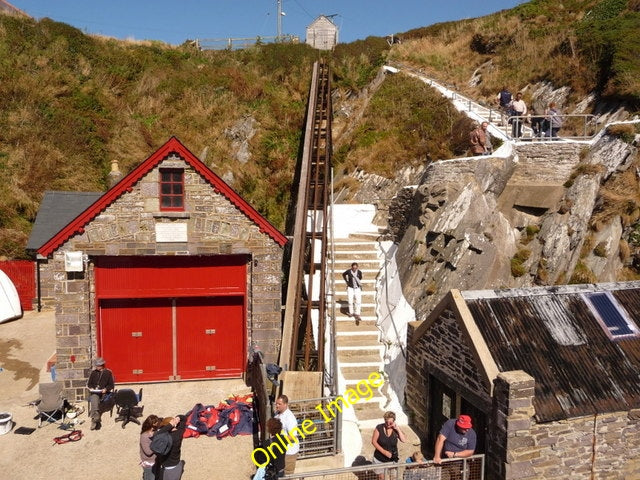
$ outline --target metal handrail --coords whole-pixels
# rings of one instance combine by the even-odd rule
[[[484,480],[485,455],[481,454],[465,458],[443,459],[441,465],[436,465],[432,460],[421,464],[403,463],[393,463],[373,464],[355,467],[348,467],[313,471],[283,476],[283,480],[344,480],[356,478],[369,478],[366,473],[375,471],[381,473],[382,477],[376,477],[386,480],[403,478],[403,474],[409,470],[417,473],[423,471],[425,475],[416,475],[416,478],[444,478],[443,473],[449,474],[450,478],[458,478],[466,480]]]
[[[501,127],[508,138],[512,140],[539,141],[576,140],[589,140],[593,138],[600,132],[602,125],[594,114],[559,114],[555,116],[562,120],[563,127],[559,127],[558,135],[553,137],[550,129],[551,121],[551,116],[543,114],[539,115],[511,116],[504,114]],[[522,122],[523,135],[519,137],[513,137],[513,124],[516,122]],[[533,121],[539,119],[542,136],[536,134],[533,128]],[[580,129],[582,134],[574,134]]]
[[[389,62],[396,68],[404,70],[419,77],[428,85],[448,90],[449,94],[442,92],[444,96],[465,106],[466,112],[473,113],[491,123],[499,122],[503,124],[497,128],[509,140],[533,140],[537,141],[566,140],[587,141],[592,139],[599,133],[603,126],[596,115],[590,114],[573,114],[559,115],[564,121],[563,134],[556,137],[545,136],[535,138],[530,126],[524,126],[523,131],[528,134],[515,139],[511,134],[511,126],[508,121],[515,119],[522,119],[526,120],[537,117],[547,117],[543,115],[509,116],[503,109],[484,106],[457,92],[453,91],[454,87],[425,76],[423,72],[398,62]],[[578,125],[571,125],[574,118],[583,120],[577,121]],[[582,134],[573,134],[578,131]],[[572,133],[567,136],[567,132]],[[573,131],[568,130],[570,127]]]

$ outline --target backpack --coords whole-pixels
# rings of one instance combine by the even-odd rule
[[[273,461],[272,461],[266,466],[265,471],[264,480],[277,480],[278,478],[278,471]]]
[[[499,101],[501,106],[505,107],[509,105],[512,101],[512,95],[509,91],[505,90],[504,90],[500,92],[500,97]]]
[[[168,431],[157,431],[153,436],[151,440],[150,448],[152,452],[158,455],[167,455],[170,451],[172,447],[172,437]]]

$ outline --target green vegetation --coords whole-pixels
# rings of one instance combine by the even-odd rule
[[[540,230],[540,227],[536,225],[527,225],[527,226],[524,231],[524,235],[521,240],[521,243],[525,245],[529,243],[530,243]]]
[[[636,124],[615,124],[607,127],[606,133],[619,139],[631,145],[635,139],[636,134],[640,133],[640,125]]]
[[[403,165],[430,160],[449,158],[455,155],[454,140],[455,125],[467,118],[456,111],[447,100],[420,81],[403,75],[394,75],[388,77],[372,97],[365,113],[348,146],[334,151],[334,164],[341,167],[343,171],[350,171],[356,168],[364,168],[368,171],[392,178]],[[465,130],[467,139],[469,130]]]
[[[304,44],[270,44],[239,51],[201,51],[185,46],[176,48],[157,42],[134,43],[89,36],[68,25],[45,19],[37,21],[0,14],[0,95],[3,101],[0,123],[0,257],[24,258],[24,246],[45,190],[105,191],[111,160],[118,159],[121,170],[126,174],[174,134],[194,153],[206,152],[205,162],[219,175],[231,178],[230,185],[279,228],[283,229],[300,144],[313,62],[318,59],[318,52]],[[345,90],[360,89],[370,83],[378,72],[389,47],[383,39],[373,38],[339,47],[327,56],[335,73],[334,88]],[[250,118],[254,131],[249,141],[250,159],[245,164],[234,158],[233,136],[228,131]]]
[[[525,274],[527,270],[524,264],[529,258],[531,254],[531,250],[524,248],[520,248],[511,260],[511,272],[514,277],[519,277]]]
[[[579,284],[596,283],[597,279],[595,275],[583,261],[579,260],[568,283],[571,284]]]
[[[110,162],[116,158],[126,174],[174,134],[204,161],[278,228],[284,229],[295,167],[298,160],[312,66],[320,53],[304,44],[264,44],[240,51],[199,51],[186,45],[176,48],[157,42],[134,43],[88,36],[73,27],[46,19],[37,21],[0,14],[0,97],[3,101],[0,119],[0,256],[20,258],[44,190],[105,191]],[[514,90],[539,81],[572,88],[569,102],[592,92],[636,107],[640,105],[640,0],[533,0],[510,10],[480,18],[437,24],[402,34],[403,43],[390,48],[384,38],[370,37],[361,41],[338,45],[333,52],[322,52],[333,70],[334,110],[352,109],[358,114],[348,118],[349,128],[334,131],[334,162],[337,174],[336,188],[357,189],[358,181],[340,174],[358,169],[392,178],[402,167],[466,154],[471,122],[435,91],[415,79],[402,75],[387,75],[377,89],[373,83],[388,58],[412,65],[472,96],[491,104],[503,83]],[[640,214],[640,197],[632,168],[613,177],[602,188],[599,209],[591,224],[594,229],[614,215],[621,215],[624,226],[636,222]],[[234,134],[245,121],[254,126],[248,145],[251,157],[245,162],[235,158]],[[638,131],[626,126],[611,127],[609,133],[629,143]],[[482,65],[480,84],[468,85],[473,72]],[[599,173],[585,164],[576,170],[576,175]],[[536,236],[527,229],[525,241]],[[516,273],[525,262],[516,260]]]
[[[551,82],[555,87],[570,86],[572,91],[570,100],[578,100],[592,92],[608,99],[625,102],[633,108],[640,108],[640,7],[637,0],[532,0],[509,10],[484,17],[457,22],[449,22],[413,30],[405,34],[406,42],[392,51],[392,58],[422,68],[435,77],[457,85],[459,89],[477,98],[485,97],[489,103],[504,84],[515,90],[538,81]],[[492,66],[482,72],[482,81],[476,86],[468,86],[468,80],[479,66],[486,65],[489,60]]]

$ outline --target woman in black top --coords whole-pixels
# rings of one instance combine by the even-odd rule
[[[266,429],[269,434],[269,438],[264,441],[261,448],[269,454],[267,458],[261,449],[257,451],[255,455],[255,462],[260,465],[267,464],[264,479],[271,480],[274,474],[278,477],[284,477],[285,459],[285,450],[277,440],[276,434],[282,434],[282,422],[276,418],[270,418],[266,424]]]
[[[396,417],[394,412],[388,411],[383,415],[384,423],[377,425],[373,432],[372,443],[375,449],[374,454],[374,463],[398,462],[398,451],[397,444],[398,440],[405,442],[406,438],[404,434],[396,424],[395,421]],[[384,469],[378,469],[374,471],[378,474],[380,479],[384,479]]]
[[[156,433],[163,431],[170,432],[172,439],[171,449],[167,455],[156,455],[156,462],[154,466],[154,472],[156,480],[180,480],[184,469],[184,462],[181,458],[181,447],[183,436],[186,426],[186,418],[183,414],[178,416],[166,418],[162,421]]]

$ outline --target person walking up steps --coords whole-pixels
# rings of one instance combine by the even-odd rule
[[[347,286],[348,310],[348,315],[355,317],[356,323],[360,322],[362,290],[362,272],[358,269],[358,265],[355,261],[351,266],[351,268],[347,270],[342,274]]]

